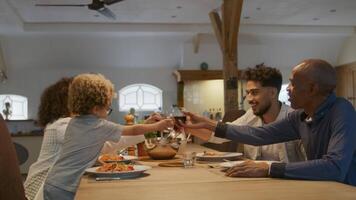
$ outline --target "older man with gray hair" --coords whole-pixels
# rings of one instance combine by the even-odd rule
[[[239,126],[215,122],[197,115],[191,113],[187,113],[195,124],[183,125],[188,128],[202,128],[210,130],[215,130],[215,136],[229,139],[248,144],[257,145],[263,145],[284,142],[297,139],[302,139],[308,161],[290,163],[273,163],[269,165],[266,163],[256,163],[252,161],[245,162],[232,168],[227,171],[227,176],[254,177],[268,177],[317,180],[332,180],[356,186],[356,115],[355,110],[351,103],[343,98],[336,97],[333,91],[336,86],[336,75],[335,70],[330,64],[323,60],[317,59],[308,59],[295,66],[290,77],[290,83],[287,89],[290,99],[291,107],[297,110],[288,114],[286,118],[261,127]]]

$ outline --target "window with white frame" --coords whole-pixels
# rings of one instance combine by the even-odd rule
[[[281,88],[281,90],[279,96],[279,101],[288,105],[290,105],[290,103],[288,99],[289,99],[289,96],[287,90],[288,84],[283,84]]]
[[[4,94],[0,95],[0,110],[3,117],[4,118],[6,118],[10,120],[24,120],[28,119],[28,102],[27,97],[22,96],[18,95],[7,94]]]
[[[119,91],[119,110],[122,111],[129,111],[131,107],[138,111],[153,111],[162,108],[162,90],[152,85],[146,84],[133,84],[125,87],[120,90]]]

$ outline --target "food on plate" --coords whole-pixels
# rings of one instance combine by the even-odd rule
[[[124,157],[120,155],[114,154],[104,154],[98,157],[100,158],[98,158],[99,162],[115,161],[120,161],[124,160]]]
[[[203,156],[214,156],[218,154],[214,152],[213,152],[204,151],[203,154]]]
[[[133,165],[129,165],[121,163],[104,163],[104,164],[96,169],[96,172],[118,172],[129,171],[133,171],[134,169]]]

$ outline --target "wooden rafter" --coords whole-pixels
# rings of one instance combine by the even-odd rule
[[[200,42],[201,37],[201,33],[199,33],[194,36],[193,37],[193,50],[195,54],[199,52]]]
[[[177,70],[172,74],[174,74],[177,80],[177,82],[191,81],[204,80],[214,80],[223,79],[223,71],[221,70],[205,70],[207,71],[201,70]]]
[[[218,13],[214,10],[209,13],[209,15],[214,32],[219,45],[222,51],[223,51],[223,46],[222,29],[222,25],[220,17]]]
[[[224,88],[224,96],[225,112],[238,108],[238,92],[237,88],[238,72],[237,64],[238,60],[238,54],[237,50],[238,42],[238,35],[240,22],[243,0],[224,0],[221,7],[222,15],[222,20],[215,10],[209,13],[214,32],[221,48],[223,55],[223,66]]]
[[[239,29],[242,5],[243,1],[242,0],[240,1],[233,0],[233,3],[231,16],[232,20],[230,22],[230,26],[229,45],[230,45],[229,49],[231,52],[232,53],[237,53],[237,41]]]
[[[231,16],[233,3],[234,0],[224,0],[224,2],[222,8],[222,32],[224,49],[224,53],[228,53],[230,45],[229,44],[230,32]]]

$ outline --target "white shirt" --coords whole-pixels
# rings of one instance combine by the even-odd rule
[[[55,161],[59,158],[59,153],[61,150],[64,138],[66,128],[71,118],[67,117],[68,118],[61,118],[54,122],[50,124],[48,124],[44,130],[44,135],[40,152],[39,156],[36,162],[31,165],[27,178],[24,184],[25,192],[26,196],[29,200],[33,200],[39,191],[47,176],[49,170],[53,165]]]
[[[290,142],[259,146],[255,146],[244,144],[244,157],[255,160],[265,160],[280,161],[288,163],[288,162],[305,161],[306,159],[305,153],[304,149],[300,140],[290,141]],[[232,124],[239,125],[259,126],[263,126],[263,122],[262,119],[254,114],[252,109],[249,109],[245,114],[236,120],[230,123]],[[282,104],[280,111],[275,121],[279,120],[287,116],[288,113],[292,111],[290,107],[284,104]],[[220,143],[225,142],[230,140],[214,137],[208,141],[211,142]]]
[[[119,142],[107,141],[105,142],[104,146],[101,151],[101,154],[115,154],[119,151],[126,148],[137,144],[145,141],[145,139],[144,135],[137,135],[135,136],[121,136]]]

